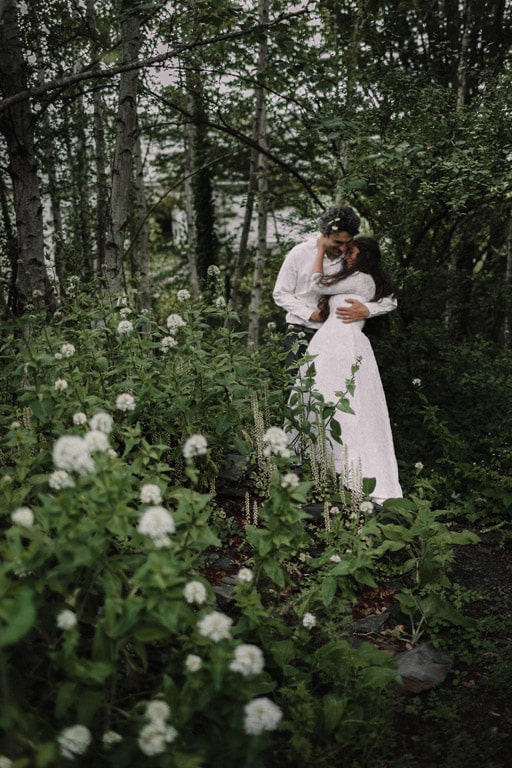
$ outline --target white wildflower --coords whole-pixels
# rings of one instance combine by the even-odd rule
[[[54,358],[57,360],[59,360],[63,359],[63,356],[61,352],[57,352],[54,354]]]
[[[103,431],[97,430],[91,430],[85,434],[84,438],[90,453],[98,452],[105,453],[109,450],[108,436]]]
[[[96,430],[100,431],[106,434],[110,434],[112,430],[113,424],[113,419],[111,415],[105,412],[98,412],[93,415],[89,421],[89,425],[91,430],[95,431]]]
[[[201,604],[205,603],[207,599],[207,590],[203,583],[199,581],[190,581],[185,585],[184,592],[184,596],[187,603],[192,604],[192,603]]]
[[[57,470],[49,475],[48,481],[49,487],[55,490],[61,490],[67,488],[74,487],[75,484],[73,480],[66,470]]]
[[[117,327],[117,331],[119,335],[124,335],[129,333],[133,331],[134,327],[132,322],[128,320],[121,320]]]
[[[135,410],[135,400],[131,394],[127,393],[121,393],[116,399],[116,408],[121,411],[126,412]]]
[[[336,554],[334,554],[330,556],[329,561],[335,563],[339,563],[341,562],[341,558],[340,555]]]
[[[33,526],[34,520],[34,512],[28,507],[24,506],[16,509],[11,513],[11,519],[14,524],[20,527],[25,528],[29,528]]]
[[[170,541],[166,535],[175,533],[175,523],[171,514],[163,506],[149,506],[143,513],[140,518],[136,529],[142,534],[150,537],[158,548],[163,548],[169,546]]]
[[[171,334],[176,333],[179,328],[186,326],[186,322],[183,319],[179,314],[171,314],[167,317],[166,324]]]
[[[219,278],[221,273],[219,267],[215,265],[209,265],[207,269],[207,273],[208,277],[215,278]]]
[[[246,567],[244,567],[239,570],[237,577],[237,580],[241,583],[251,583],[254,579],[252,570]]]
[[[279,456],[283,458],[289,458],[291,454],[290,450],[288,447],[288,441],[285,431],[278,427],[270,427],[263,436],[264,449],[263,450],[264,455],[268,457],[272,455]]]
[[[162,496],[160,488],[155,484],[144,484],[141,488],[139,497],[140,501],[144,504],[150,504],[157,505],[161,504],[162,500]]]
[[[316,624],[316,618],[314,614],[307,612],[309,613],[305,613],[302,619],[302,624],[304,627],[309,629],[314,627]]]
[[[104,733],[102,739],[103,746],[106,750],[110,749],[117,744],[121,742],[123,737],[118,733],[112,730]]]
[[[191,296],[190,292],[186,289],[182,289],[177,292],[177,299],[179,302],[183,302],[188,301],[191,297]]]
[[[87,421],[87,417],[85,413],[81,412],[78,412],[73,415],[73,423],[78,426],[86,425]]]
[[[166,724],[161,721],[152,721],[141,730],[138,741],[139,747],[144,754],[148,756],[153,756],[163,753],[166,749],[166,745],[173,742],[179,733],[173,726]]]
[[[53,460],[56,467],[68,471],[75,471],[80,474],[83,474],[94,470],[94,463],[91,456],[86,442],[82,437],[71,435],[68,435],[59,437],[53,448]]]
[[[359,510],[362,514],[366,515],[370,515],[374,513],[374,509],[373,505],[371,501],[364,501],[360,503]]]
[[[194,654],[188,654],[185,660],[185,667],[187,671],[191,672],[195,672],[199,671],[202,667],[202,658]]]
[[[334,506],[330,508],[329,513],[331,516],[335,516],[340,514],[340,510],[338,507]]]
[[[220,296],[218,297],[217,297],[215,301],[215,305],[217,309],[222,309],[226,308],[226,301],[224,297]]]
[[[54,387],[55,391],[59,392],[64,391],[68,388],[68,383],[65,379],[59,378],[57,379],[56,379],[54,383]]]
[[[63,358],[69,358],[74,355],[76,350],[74,345],[70,343],[64,343],[61,347],[60,352]]]
[[[88,728],[82,725],[74,725],[63,730],[57,739],[62,756],[69,759],[73,759],[84,754],[89,746],[92,740],[90,732]]]
[[[413,386],[417,387],[421,386],[422,382],[420,378],[414,378],[412,381]]]
[[[267,323],[267,329],[272,332],[272,331],[276,330],[276,323],[271,321]]]
[[[235,657],[229,666],[230,670],[237,672],[245,676],[259,674],[264,670],[264,657],[262,651],[258,646],[250,644],[242,644],[235,649]]]
[[[424,466],[422,462],[418,462],[414,465],[415,467],[415,469],[419,471],[423,470]]]
[[[127,318],[131,315],[132,311],[128,306],[124,306],[120,309],[119,314],[122,319],[126,319]]]
[[[202,618],[198,623],[198,630],[201,635],[217,642],[231,637],[230,630],[232,623],[233,623],[231,618],[221,612],[213,611]]]
[[[164,701],[160,699],[154,699],[147,704],[145,711],[146,718],[153,722],[163,722],[169,718],[171,714],[170,706]]]
[[[0,755],[0,768],[13,768],[13,762],[7,757],[3,755]]]
[[[167,352],[178,345],[178,341],[171,334],[162,338],[160,345],[160,347],[163,352]]]
[[[281,482],[281,486],[284,488],[291,487],[289,488],[294,488],[298,486],[300,482],[299,477],[294,473],[287,473],[282,477]]]
[[[10,426],[10,429],[14,430],[22,428],[21,427],[21,423],[18,421],[13,421]]]
[[[77,619],[76,615],[73,611],[68,609],[63,609],[58,615],[56,620],[57,626],[60,629],[67,631],[73,628],[77,625]]]
[[[207,454],[208,446],[206,438],[198,433],[190,437],[185,441],[182,452],[185,459],[190,459],[198,456]]]
[[[259,735],[265,731],[272,731],[276,729],[282,717],[282,711],[276,704],[266,697],[259,697],[246,704],[244,708],[244,728],[246,733],[250,735]]]

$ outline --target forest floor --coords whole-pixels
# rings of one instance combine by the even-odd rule
[[[479,543],[456,547],[450,578],[462,614],[473,619],[470,628],[438,627],[430,638],[427,632],[419,642],[430,642],[451,660],[451,668],[444,681],[428,690],[412,693],[397,688],[390,697],[393,723],[385,756],[374,756],[367,768],[446,768],[512,768],[512,525],[507,528],[481,534]],[[243,562],[237,530],[245,524],[243,496],[224,488],[217,499],[228,519],[233,536],[227,541],[223,555],[208,577],[215,584],[227,583]],[[364,588],[353,608],[354,621],[397,608],[396,590],[383,582],[377,589]],[[383,648],[390,648],[390,632],[388,623],[363,638]],[[403,650],[404,639],[400,636],[398,649]]]

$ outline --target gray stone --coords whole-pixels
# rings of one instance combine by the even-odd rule
[[[372,614],[359,620],[354,623],[353,631],[357,634],[366,634],[378,632],[381,627],[387,620],[389,616],[389,611],[385,611],[379,614]]]
[[[425,643],[410,650],[396,654],[395,659],[398,665],[398,672],[402,681],[399,685],[400,690],[405,693],[418,693],[435,687],[443,683],[452,666],[452,660],[429,643]]]

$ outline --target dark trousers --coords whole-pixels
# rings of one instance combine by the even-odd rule
[[[284,342],[284,348],[287,354],[285,361],[286,371],[295,379],[297,375],[299,367],[298,361],[304,356],[307,347],[317,330],[300,325],[289,325],[287,331]]]

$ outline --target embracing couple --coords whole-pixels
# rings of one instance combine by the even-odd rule
[[[363,330],[366,319],[391,312],[397,305],[395,284],[382,268],[380,248],[374,238],[358,236],[360,221],[355,211],[346,206],[332,206],[319,219],[320,235],[295,246],[286,257],[279,272],[273,294],[275,302],[287,312],[288,331],[285,342],[287,353],[286,365],[291,375],[301,377],[309,365],[299,361],[305,355],[314,356],[314,389],[322,395],[325,402],[336,403],[352,375],[353,366],[357,361],[359,366],[355,376],[355,390],[350,402],[353,413],[340,412],[335,418],[340,422],[342,445],[334,441],[327,447],[333,458],[336,471],[347,476],[347,466],[356,475],[361,471],[363,477],[375,477],[376,483],[373,498],[376,503],[402,496],[387,406],[379,372],[371,344]]]

